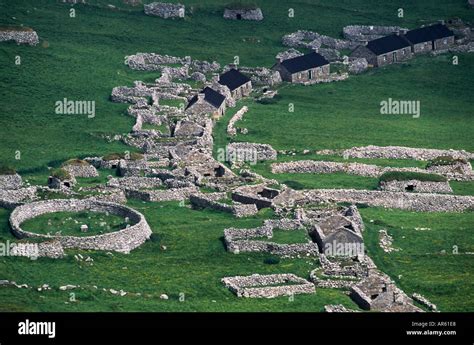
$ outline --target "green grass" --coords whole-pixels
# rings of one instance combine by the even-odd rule
[[[53,235],[59,232],[64,236],[91,236],[120,230],[125,228],[127,224],[124,218],[116,215],[106,215],[105,213],[87,212],[55,212],[41,215],[32,219],[27,220],[22,224],[22,228],[26,231],[41,234],[49,234]],[[88,232],[81,232],[81,225],[88,225]],[[104,223],[103,227],[100,223]]]
[[[18,46],[14,43],[0,43],[0,103],[2,107],[0,118],[0,161],[18,171],[28,181],[45,185],[50,171],[47,167],[58,168],[67,159],[129,151],[130,147],[109,138],[130,132],[135,120],[126,113],[127,105],[109,102],[112,87],[132,84],[136,79],[151,83],[161,74],[129,70],[124,64],[124,56],[140,52],[151,52],[228,63],[238,56],[242,65],[271,67],[276,53],[287,48],[280,44],[283,35],[303,28],[338,37],[343,26],[352,24],[399,25],[411,28],[447,17],[459,17],[474,23],[474,12],[466,7],[464,0],[403,1],[347,0],[338,1],[304,0],[279,2],[268,0],[255,1],[266,17],[262,22],[228,21],[221,17],[226,3],[218,0],[181,0],[190,10],[183,20],[168,20],[145,16],[141,7],[124,6],[121,0],[89,0],[87,5],[76,5],[76,18],[68,17],[70,6],[54,1],[0,0],[0,26],[29,26],[39,33],[41,41],[37,47]],[[94,258],[93,265],[76,262],[70,250],[67,258],[59,260],[0,257],[2,278],[37,286],[47,283],[55,287],[67,284],[79,284],[87,289],[75,291],[77,302],[69,302],[69,292],[56,290],[42,292],[12,288],[0,288],[0,311],[322,311],[325,304],[341,303],[350,308],[358,307],[340,290],[319,289],[316,294],[296,296],[293,302],[284,297],[270,300],[239,299],[222,286],[220,280],[223,276],[289,272],[304,277],[315,267],[313,259],[284,259],[274,264],[265,264],[266,254],[227,254],[222,241],[223,230],[228,227],[256,227],[273,214],[265,210],[254,217],[236,220],[232,215],[208,210],[193,210],[174,203],[145,203],[130,200],[129,205],[144,213],[154,232],[152,239],[129,255],[115,254],[111,257],[102,252],[79,252]],[[396,145],[474,150],[471,135],[473,128],[470,86],[474,57],[460,53],[460,65],[452,66],[450,55],[418,58],[404,64],[371,71],[343,82],[309,87],[285,85],[279,91],[281,98],[273,104],[259,104],[251,100],[240,101],[235,111],[245,104],[250,109],[238,126],[249,128],[249,135],[238,135],[235,140],[268,143],[279,149],[298,149],[345,148],[356,145]],[[399,281],[402,288],[423,293],[444,310],[473,310],[471,261],[466,256],[403,256],[409,249],[397,253],[393,262],[369,247],[381,269],[394,277],[401,272],[412,279]],[[436,242],[427,242],[423,248],[430,252],[452,244],[451,240],[472,246],[472,238],[460,229],[473,221],[470,216],[393,213],[394,228],[408,219],[415,224],[436,223]],[[376,188],[377,180],[341,174],[296,176],[283,174],[271,176],[296,188]],[[421,100],[421,118],[379,115],[379,102],[388,98]],[[66,97],[70,100],[96,101],[96,117],[54,114],[54,103]],[[226,123],[234,112],[230,110],[215,126],[215,151],[230,142],[225,132]],[[13,240],[8,224],[9,211],[0,208],[0,241]],[[88,288],[92,285],[143,294],[120,297]],[[111,172],[101,171],[98,178],[78,180],[79,186],[103,183]],[[365,215],[384,220],[392,212],[368,208]],[[473,189],[470,183],[461,182],[452,186],[465,192]],[[268,174],[268,166],[263,163],[254,167],[257,172]],[[405,8],[405,18],[398,18],[396,14],[399,7]],[[159,300],[161,292],[170,295],[169,301]],[[295,18],[288,18],[289,7],[295,8]],[[295,113],[288,113],[289,102],[295,105]],[[21,56],[21,65],[15,65],[15,56]],[[185,293],[185,302],[179,302],[180,293]],[[418,166],[418,162],[394,163]],[[107,4],[114,4],[118,9],[107,8]],[[420,246],[417,241],[406,248]]]
[[[306,229],[298,230],[289,230],[273,229],[273,237],[269,241],[280,244],[290,244],[307,243],[310,239]]]
[[[474,234],[471,230],[474,219],[474,212],[467,212],[458,214],[442,213],[420,213],[395,210],[386,210],[374,208],[360,209],[366,225],[364,236],[365,244],[369,255],[380,269],[390,275],[395,281],[407,294],[420,293],[436,304],[441,311],[474,311],[474,283],[472,265],[473,256],[465,253],[474,252]],[[383,252],[378,243],[378,233],[379,229],[386,229],[394,239],[393,246],[402,250],[390,253]],[[458,254],[453,253],[455,246],[457,246]]]
[[[391,172],[386,172],[382,174],[378,180],[387,182],[392,181],[401,181],[412,180],[412,179],[421,181],[434,182],[445,182],[447,181],[446,177],[437,174],[425,173],[412,172],[396,171],[389,171]]]

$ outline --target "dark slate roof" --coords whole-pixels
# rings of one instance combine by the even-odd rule
[[[216,108],[219,108],[225,100],[225,96],[222,95],[209,87],[206,87],[200,92],[205,94],[204,100]],[[187,109],[196,103],[198,99],[198,95],[195,95],[189,102],[187,108],[185,109]]]
[[[377,55],[388,53],[394,51],[410,46],[409,42],[401,36],[395,34],[387,36],[368,42],[367,48]]]
[[[432,41],[443,38],[452,36],[455,34],[444,25],[442,24],[436,24],[429,26],[420,28],[408,31],[405,36],[409,41],[413,44]]]
[[[226,86],[232,91],[245,84],[251,80],[236,69],[230,69],[230,70],[219,76],[219,83]]]
[[[287,69],[291,74],[303,71],[329,64],[329,62],[321,55],[315,52],[289,59],[282,61],[281,65]]]

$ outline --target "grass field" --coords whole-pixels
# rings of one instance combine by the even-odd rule
[[[187,6],[188,14],[183,20],[165,20],[145,16],[141,8],[124,5],[120,0],[89,0],[87,5],[76,5],[76,18],[69,18],[70,6],[51,0],[0,0],[0,25],[24,25],[38,31],[41,41],[37,47],[19,46],[13,43],[0,43],[0,162],[14,166],[29,182],[44,185],[49,173],[48,166],[58,168],[64,160],[125,151],[131,148],[109,138],[116,134],[128,133],[134,122],[126,113],[127,105],[109,102],[112,87],[132,84],[136,79],[151,83],[159,73],[132,71],[123,64],[124,57],[138,52],[152,52],[229,63],[238,55],[244,66],[271,66],[277,53],[285,49],[280,42],[283,35],[303,28],[338,37],[345,24],[399,25],[411,28],[443,18],[458,17],[474,23],[474,12],[466,7],[464,0],[401,1],[343,0],[337,2],[320,0],[256,1],[262,8],[266,19],[261,23],[224,21],[222,13],[226,0],[180,0]],[[255,300],[238,299],[221,285],[220,280],[223,276],[289,272],[305,277],[318,264],[310,259],[284,259],[270,265],[269,256],[261,254],[229,254],[224,249],[223,230],[228,227],[252,227],[261,225],[264,219],[274,216],[265,210],[253,218],[237,220],[230,215],[208,210],[195,210],[172,203],[144,203],[132,200],[128,205],[144,213],[153,231],[152,239],[129,255],[68,251],[68,257],[61,260],[0,257],[0,278],[28,284],[36,289],[0,288],[0,311],[322,311],[324,305],[341,303],[350,308],[358,308],[341,290],[318,289],[317,294],[296,296],[293,302],[286,298]],[[371,71],[343,82],[307,87],[285,85],[279,91],[281,98],[276,104],[262,105],[250,99],[239,102],[238,106],[249,105],[249,111],[238,125],[250,131],[231,140],[269,143],[279,150],[340,148],[369,144],[474,150],[472,96],[473,55],[460,54],[459,66],[451,65],[451,55],[418,58],[403,64]],[[368,228],[365,235],[367,249],[379,267],[386,272],[409,294],[417,292],[427,296],[443,311],[474,311],[472,257],[464,252],[473,251],[473,213],[453,214],[429,214],[367,208],[361,211]],[[376,188],[377,179],[346,175],[270,174],[268,162],[251,168],[296,188]],[[421,101],[421,117],[379,115],[379,103],[389,98]],[[54,103],[63,99],[96,101],[96,117],[54,114]],[[215,151],[230,142],[225,132],[226,124],[237,108],[231,110],[215,125]],[[377,246],[379,228],[387,228],[400,252],[386,254]],[[8,224],[9,211],[0,208],[0,242],[15,241]],[[352,160],[388,166],[421,166],[418,161]],[[341,157],[298,154],[294,156],[281,156],[278,160],[317,159],[340,161]],[[473,183],[452,182],[456,194],[474,194]],[[102,171],[99,178],[78,180],[81,187],[105,182],[111,171]],[[57,287],[68,284],[81,285],[85,290],[61,291]],[[92,257],[93,265],[73,259],[76,253]],[[104,292],[102,288],[128,291],[123,297]],[[56,288],[38,293],[36,287],[46,283]],[[288,8],[295,8],[295,18],[288,18]],[[405,18],[397,18],[398,8],[404,8]],[[453,245],[459,245],[459,255],[451,254]],[[163,292],[171,296],[168,301],[158,298]],[[416,231],[414,227],[431,227],[430,231]],[[288,111],[289,102],[295,106],[294,113]],[[21,65],[15,65],[16,56],[21,57]],[[118,9],[108,9],[107,4],[114,4]],[[75,302],[71,301],[71,292],[75,293]]]

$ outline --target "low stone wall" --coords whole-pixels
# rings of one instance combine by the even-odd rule
[[[338,50],[343,49],[353,49],[357,47],[359,43],[330,37],[325,35],[322,35],[316,32],[301,30],[284,36],[283,35],[282,41],[283,45],[296,48],[306,48],[314,50],[318,49],[323,45],[329,48]]]
[[[28,201],[34,200],[36,197],[37,187],[33,186],[32,187],[28,187],[11,190],[4,190],[0,189],[0,207],[6,208],[8,209],[12,209]]]
[[[474,159],[474,154],[463,150],[445,150],[435,149],[415,148],[396,146],[377,146],[369,145],[371,146],[359,147],[353,147],[343,151],[342,155],[345,157],[358,158],[367,158],[371,159],[375,158],[396,159],[431,160],[441,156],[449,156],[456,159],[459,158],[468,160],[470,159]]]
[[[378,178],[384,173],[393,171],[402,172],[429,173],[436,173],[444,176],[449,179],[462,180],[469,180],[473,179],[472,170],[464,169],[466,170],[457,169],[450,166],[442,167],[439,169],[432,168],[428,169],[415,168],[405,167],[407,168],[387,167],[383,167],[371,164],[347,162],[348,163],[340,162],[321,161],[307,160],[295,161],[290,162],[274,163],[271,165],[272,173],[314,173],[318,174],[345,173],[355,175]]]
[[[274,222],[265,222],[263,227],[247,229],[229,228],[224,230],[224,238],[227,250],[232,253],[237,254],[244,252],[264,252],[285,257],[315,256],[319,255],[317,244],[312,242],[291,244],[280,244],[269,241],[265,241],[259,238],[265,237],[270,240],[273,236],[273,230],[275,227],[286,231],[302,230],[298,222],[291,222],[291,220],[282,220],[282,223]],[[282,224],[284,226],[276,226]]]
[[[360,203],[378,207],[405,209],[407,210],[427,212],[462,212],[468,209],[474,208],[474,197],[470,196],[464,196],[437,194],[421,193],[411,193],[361,190],[349,189],[319,189],[317,190],[306,190],[303,193],[307,202],[321,201],[322,200],[340,202]]]
[[[421,181],[415,180],[401,181],[397,181],[381,181],[379,184],[379,188],[384,191],[401,192],[410,191],[418,193],[434,193],[449,194],[454,193],[448,182],[441,182]]]
[[[239,218],[254,215],[259,211],[256,206],[252,204],[235,204],[231,205],[219,202],[219,201],[212,197],[212,195],[200,193],[201,194],[196,194],[190,195],[190,200],[191,204],[197,207],[204,208],[209,208],[220,211],[230,213],[234,215]],[[216,193],[220,195],[224,194],[224,198],[226,197],[225,193]]]
[[[19,238],[43,238],[49,240],[58,240],[64,248],[103,250],[115,251],[123,253],[127,253],[141,245],[151,236],[152,232],[146,220],[142,214],[128,207],[117,204],[87,200],[80,200],[68,199],[60,200],[56,200],[35,202],[18,207],[13,211],[10,217],[10,224],[13,234]],[[29,232],[22,229],[21,224],[25,221],[47,213],[56,212],[66,212],[72,212],[86,211],[95,212],[106,212],[123,217],[127,217],[135,224],[119,231],[93,236],[87,236],[83,237],[73,236],[45,235]]]
[[[315,293],[315,286],[304,278],[301,278],[293,274],[277,274],[265,275],[255,274],[250,276],[244,276],[226,277],[221,280],[226,287],[239,297],[256,298],[272,298],[280,296],[291,296],[295,294],[310,293]]]
[[[19,45],[20,44],[25,44],[33,46],[37,45],[39,43],[39,39],[37,33],[34,31],[28,31],[10,30],[8,31],[0,31],[0,42],[13,40],[14,41]]]
[[[198,192],[197,187],[193,186],[194,187],[179,188],[175,188],[163,190],[133,190],[127,189],[125,193],[127,198],[131,198],[138,199],[143,201],[152,202],[175,201],[181,201],[189,198],[191,194]]]
[[[224,19],[241,20],[247,20],[260,21],[264,19],[263,14],[260,8],[250,9],[230,9],[226,8],[223,15]]]
[[[243,142],[235,142],[227,145],[227,157],[230,162],[241,161],[251,161],[274,160],[277,158],[277,152],[270,145],[266,144],[262,144]]]
[[[146,15],[162,17],[163,18],[173,18],[178,17],[183,18],[185,15],[185,6],[180,4],[165,3],[159,2],[153,2],[155,3],[145,4],[144,7],[144,11]]]
[[[252,80],[252,85],[257,86],[274,86],[280,84],[282,81],[280,73],[265,67],[239,67],[239,71],[248,76]]]
[[[55,240],[53,241],[47,241],[39,243],[17,243],[11,248],[10,253],[11,256],[18,256],[27,257],[33,260],[42,257],[54,258],[55,259],[64,257],[65,255],[63,247],[59,241]]]
[[[22,179],[20,175],[18,174],[13,174],[9,175],[0,175],[0,190],[3,189],[12,190],[21,188],[22,184]]]
[[[229,121],[227,128],[227,134],[234,136],[237,134],[237,131],[235,127],[234,127],[236,122],[241,120],[246,112],[248,111],[248,107],[247,106],[243,106]]]
[[[107,182],[107,186],[124,189],[140,190],[146,188],[156,188],[162,186],[163,184],[161,179],[157,177],[141,177],[131,176],[133,177],[113,178]]]
[[[77,177],[85,177],[83,178],[97,177],[100,175],[99,174],[95,167],[88,163],[86,164],[68,164],[62,167],[65,170],[69,172],[72,176]]]
[[[380,38],[386,36],[393,34],[394,32],[398,32],[402,30],[408,30],[408,29],[395,26],[380,26],[358,25],[351,25],[343,27],[343,34],[344,38],[351,41],[362,42],[366,42]]]

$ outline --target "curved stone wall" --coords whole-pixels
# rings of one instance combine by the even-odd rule
[[[151,236],[152,232],[144,216],[140,213],[128,207],[119,204],[90,200],[78,200],[71,199],[67,200],[59,200],[41,201],[23,205],[16,208],[12,213],[10,217],[10,224],[13,234],[19,238],[34,238],[57,239],[64,248],[103,250],[115,251],[123,253],[128,253],[142,244]],[[118,231],[99,235],[82,237],[74,236],[46,235],[29,232],[22,229],[21,224],[25,221],[44,214],[54,212],[78,212],[83,210],[93,212],[106,212],[123,217],[128,217],[134,225]]]

